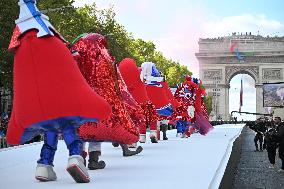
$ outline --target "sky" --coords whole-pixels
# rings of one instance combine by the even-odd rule
[[[134,37],[155,42],[157,50],[163,53],[165,57],[178,61],[183,65],[186,65],[190,71],[192,71],[194,76],[198,76],[198,62],[194,54],[198,52],[198,42],[199,38],[215,37],[228,35],[234,32],[252,32],[252,34],[259,34],[265,36],[284,36],[284,0],[237,0],[233,1],[229,0],[138,0],[76,0],[74,4],[76,7],[95,2],[99,9],[104,9],[113,5],[116,15],[116,20],[125,27],[127,31],[133,33]],[[240,85],[240,78],[243,76],[237,75],[231,82],[231,94],[236,94],[240,92],[234,89]],[[255,92],[248,90],[244,93],[250,102],[255,102]],[[243,85],[249,85],[253,79],[245,76]],[[249,104],[255,107],[255,105]]]
[[[240,100],[241,78],[243,81],[243,105],[241,109],[241,111],[246,112],[256,112],[256,92],[255,83],[254,79],[250,76],[246,74],[240,74],[234,77],[233,77],[230,83],[229,98],[229,112],[234,111],[239,111],[239,98]],[[253,120],[256,118],[255,115],[250,115],[242,114],[240,115],[235,113],[233,116],[238,118],[238,120]],[[233,99],[237,99],[238,100],[233,100]]]

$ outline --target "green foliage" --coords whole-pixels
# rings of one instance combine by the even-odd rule
[[[12,33],[15,26],[15,20],[17,19],[19,11],[18,4],[14,1],[0,1],[0,35],[0,67],[0,86],[2,86],[7,89],[12,89],[12,85],[13,81],[12,77],[13,65],[13,55],[12,53],[8,51],[8,48]]]
[[[143,62],[148,61],[154,62],[162,73],[165,75],[170,86],[174,86],[179,83],[184,82],[184,75],[191,75],[191,72],[187,70],[187,68],[172,60],[165,58],[161,52],[157,51],[154,43],[150,41],[145,41],[142,39],[135,39],[131,33],[127,32],[125,28],[115,20],[115,13],[112,7],[104,10],[98,10],[95,4],[78,8],[73,7],[72,4],[75,0],[38,0],[38,6],[40,10],[46,10],[50,20],[54,26],[64,37],[67,41],[71,42],[79,35],[83,33],[99,33],[107,37],[108,45],[108,49],[118,62],[127,57],[135,59],[139,67]],[[1,25],[0,29],[1,35],[1,71],[1,82],[5,87],[12,88],[12,70],[13,56],[6,51],[15,25],[14,20],[18,17],[19,9],[16,1],[0,1],[0,19]],[[59,10],[55,10],[58,8],[63,8]]]
[[[212,110],[212,96],[206,96],[204,99],[208,113],[209,116]]]

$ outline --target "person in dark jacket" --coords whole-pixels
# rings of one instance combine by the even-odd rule
[[[256,132],[256,135],[254,139],[255,146],[256,150],[254,151],[259,151],[258,144],[258,142],[259,140],[260,148],[261,153],[263,150],[263,136],[266,131],[266,128],[264,123],[262,119],[257,119],[256,124],[252,127],[250,128]]]
[[[282,161],[282,164],[281,169],[278,170],[278,172],[284,173],[284,124],[282,121],[281,123],[281,118],[279,117],[275,117],[274,120],[277,133],[276,132],[277,139],[279,143],[279,147],[278,154],[279,152],[279,157]]]
[[[271,122],[267,122],[266,124],[267,130],[264,136],[264,140],[266,151],[267,149],[268,157],[269,161],[271,165],[270,164],[269,168],[274,168],[275,163],[276,151],[278,144],[277,146],[276,130],[273,126]]]

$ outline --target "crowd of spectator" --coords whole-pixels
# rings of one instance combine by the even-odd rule
[[[9,146],[6,141],[6,135],[9,118],[9,115],[6,113],[2,113],[2,115],[0,117],[0,149],[3,148],[9,147]],[[39,135],[35,137],[31,140],[26,142],[25,144],[33,143],[34,142],[38,142],[42,140],[44,138],[40,135]]]
[[[274,119],[262,118],[257,119],[255,122],[248,122],[247,125],[251,129],[256,133],[254,140],[255,146],[255,151],[258,152],[262,152],[266,150],[270,164],[268,167],[272,169],[275,167],[275,163],[277,148],[278,150],[279,157],[282,162],[282,166],[281,167],[278,171],[284,173],[284,122],[282,122],[280,117],[275,117]]]
[[[4,114],[3,113],[0,117],[0,148],[7,147],[6,140],[6,134],[8,122],[8,115]]]

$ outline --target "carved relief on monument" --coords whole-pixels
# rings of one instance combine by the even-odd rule
[[[227,66],[225,67],[226,79],[226,83],[229,83],[233,76],[237,74],[243,73],[247,73],[253,77],[256,81],[256,83],[259,79],[259,67],[257,66]]]
[[[209,80],[220,79],[218,80],[222,79],[222,69],[204,69],[203,72],[203,80]]]
[[[283,69],[281,68],[264,68],[266,69],[262,69],[262,79],[267,80],[278,80],[283,79]]]
[[[240,62],[234,54],[225,53],[216,55],[216,54],[205,53],[203,56],[198,58],[200,62],[201,62],[204,64],[221,64],[234,63],[238,63]],[[257,54],[261,55],[263,56],[244,56],[244,60],[241,62],[250,63],[256,63],[254,62],[261,63],[278,63],[282,64],[284,61],[284,56],[280,56],[266,55],[268,56],[263,55],[260,53]]]

